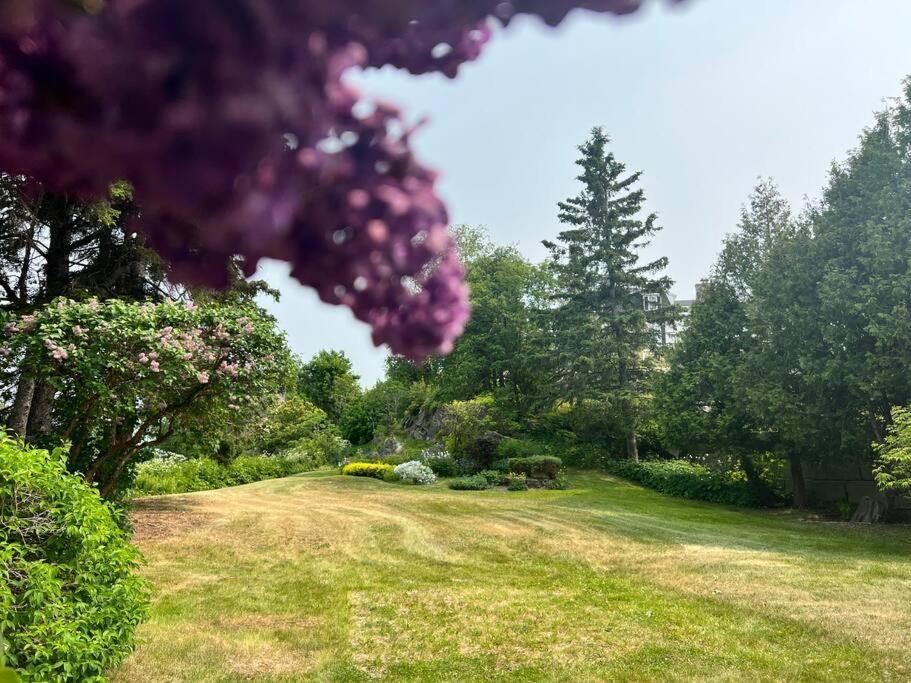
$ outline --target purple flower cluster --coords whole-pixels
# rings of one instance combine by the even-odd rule
[[[416,358],[450,349],[469,315],[462,272],[446,229],[447,213],[434,188],[435,174],[415,160],[397,108],[366,99],[342,77],[346,70],[389,64],[417,73],[439,72],[453,77],[461,63],[476,57],[490,36],[491,18],[505,24],[515,13],[532,13],[555,25],[575,6],[617,14],[636,10],[639,0],[433,0],[384,0],[50,0],[6,0],[0,4],[0,168],[30,175],[55,191],[100,197],[113,180],[129,179],[142,210],[138,225],[154,248],[171,262],[176,278],[213,285],[225,284],[225,259],[239,253],[251,274],[262,256],[289,261],[299,282],[314,287],[323,301],[349,306],[358,318],[372,325],[374,341]]]

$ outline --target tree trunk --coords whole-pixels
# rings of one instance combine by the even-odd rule
[[[793,492],[793,507],[803,509],[807,507],[807,496],[805,480],[800,456],[792,453],[789,457],[790,470]]]
[[[37,380],[35,382],[26,431],[27,439],[33,443],[39,442],[43,436],[49,435],[51,424],[51,418],[54,389],[47,380]]]
[[[22,372],[18,381],[17,386],[16,394],[7,425],[10,431],[24,439],[27,434],[28,420],[33,398],[35,387],[35,380]]]
[[[631,429],[627,431],[626,440],[627,456],[633,461],[637,463],[639,462],[639,454],[638,450],[637,437],[635,429]]]

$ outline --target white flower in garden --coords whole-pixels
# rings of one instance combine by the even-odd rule
[[[436,476],[430,468],[416,460],[403,463],[395,467],[393,471],[402,481],[422,485],[433,484],[436,480]]]

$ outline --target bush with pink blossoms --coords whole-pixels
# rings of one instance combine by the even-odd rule
[[[55,389],[47,443],[71,442],[69,467],[100,487],[103,494],[111,496],[133,457],[142,449],[166,442],[176,430],[213,429],[244,422],[263,408],[288,379],[292,366],[283,335],[277,331],[273,319],[252,305],[211,304],[192,306],[174,302],[141,305],[117,300],[81,302],[61,299],[29,315],[4,321],[2,346],[11,352],[0,358],[0,369],[10,377],[25,372]]]

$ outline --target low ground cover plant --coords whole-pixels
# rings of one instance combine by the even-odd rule
[[[394,467],[388,463],[366,462],[352,462],[343,466],[341,472],[343,475],[350,476],[369,477],[379,479],[389,479],[394,477]]]
[[[417,461],[410,461],[396,466],[393,470],[393,474],[400,480],[404,482],[420,485],[428,485],[436,482],[436,476],[431,468]]]
[[[764,507],[768,505],[752,491],[744,476],[738,477],[730,473],[717,471],[685,460],[678,459],[634,462],[627,460],[613,460],[605,462],[605,468],[608,472],[636,482],[664,493],[684,498],[748,507]]]
[[[479,474],[455,478],[448,482],[448,488],[455,490],[485,490],[492,487],[486,477]]]
[[[148,603],[146,582],[134,573],[142,559],[119,524],[114,509],[100,499],[97,490],[87,485],[78,475],[67,474],[65,450],[44,451],[25,448],[0,433],[0,639],[6,639],[6,664],[18,672],[24,681],[51,682],[100,680],[132,650],[134,630],[145,614]]]

